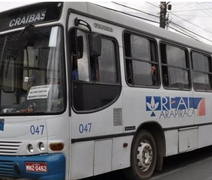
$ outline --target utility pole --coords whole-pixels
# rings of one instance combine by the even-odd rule
[[[161,2],[160,5],[160,27],[165,29],[167,27],[165,26],[169,24],[168,20],[169,21],[168,17],[166,17],[167,9],[167,7],[169,11],[170,10],[172,9],[172,6],[169,1],[168,3],[165,2]]]
[[[161,2],[160,5],[160,27],[165,29],[166,23],[166,18],[167,6],[166,2]]]

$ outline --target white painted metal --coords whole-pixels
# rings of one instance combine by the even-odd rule
[[[74,180],[83,178],[91,176],[93,176],[93,174],[94,168],[93,170],[94,164],[94,141],[89,141],[87,142],[77,143],[72,145],[71,158],[71,162],[70,171],[71,176],[70,179]]]
[[[211,131],[212,133],[212,125],[206,125],[204,126],[200,126],[198,130],[198,148],[200,148],[208,146],[210,144],[212,144]]]
[[[198,127],[193,127],[195,128],[191,128],[179,129],[179,153],[186,152],[186,151],[190,151],[197,148],[198,146]]]
[[[112,139],[107,139],[105,140],[95,141],[95,148],[94,153],[95,151],[94,160],[94,175],[102,174],[103,173],[110,172],[112,168],[111,169],[112,161]]]
[[[113,140],[112,159],[112,170],[116,170],[126,168],[130,166],[130,156],[129,156],[131,149],[131,144],[133,137],[134,136],[125,136],[127,137],[123,137],[115,138]],[[125,142],[126,144],[127,142],[127,147],[123,147]]]
[[[171,131],[166,131],[165,134],[166,150],[166,156],[169,156],[174,155],[178,153],[178,144],[179,140],[178,140],[179,138],[178,134],[178,130],[169,130]]]

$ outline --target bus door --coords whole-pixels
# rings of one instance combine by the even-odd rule
[[[71,166],[71,178],[81,178],[98,174],[110,171],[114,169],[120,168],[118,162],[112,163],[112,157],[119,152],[114,152],[113,143],[117,140],[113,138],[123,133],[122,114],[122,106],[120,74],[118,59],[118,42],[113,36],[118,33],[117,27],[99,21],[75,14],[71,14],[69,20],[70,68],[69,66],[71,83],[70,87],[71,101],[71,118],[70,116],[71,126],[71,162],[73,162]],[[100,25],[105,29],[99,29]]]

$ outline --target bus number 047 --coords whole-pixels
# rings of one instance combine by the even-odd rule
[[[87,132],[85,133],[91,132],[92,123],[90,123],[83,125],[84,124],[80,124],[79,127],[79,132],[82,133]]]
[[[36,134],[39,135],[43,135],[44,129],[44,125],[40,125],[36,126],[32,125],[30,127],[30,131],[32,135]]]

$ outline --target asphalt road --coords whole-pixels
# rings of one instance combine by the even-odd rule
[[[153,180],[212,180],[212,147],[208,147],[208,148],[201,149],[190,153],[187,153],[176,156],[170,157],[165,159],[164,166],[163,170],[160,172],[156,172],[152,178],[150,179]]]
[[[209,148],[204,148],[196,151],[166,158],[165,157],[163,169],[159,172],[155,172],[153,176],[150,180],[212,180],[212,147],[207,147]],[[109,173],[102,175],[90,178],[82,179],[85,180],[127,180],[124,176],[122,171],[117,171],[115,172]]]

